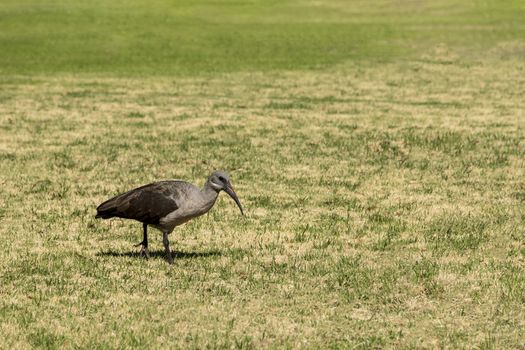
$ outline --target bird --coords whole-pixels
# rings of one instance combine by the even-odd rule
[[[244,210],[231,183],[229,175],[225,172],[220,170],[214,170],[208,178],[202,189],[190,183],[180,180],[167,180],[155,182],[133,189],[109,199],[98,206],[95,218],[108,219],[115,217],[140,221],[143,225],[143,240],[135,246],[141,246],[140,255],[149,258],[148,245],[148,226],[154,227],[163,233],[163,243],[168,264],[173,264],[173,258],[170,250],[168,236],[176,227],[192,219],[208,212],[213,206],[220,192],[225,191],[235,202],[244,216]]]

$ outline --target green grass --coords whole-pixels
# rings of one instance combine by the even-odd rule
[[[520,0],[494,1],[471,1],[461,4],[456,1],[416,2],[376,1],[373,5],[366,1],[327,0],[322,2],[302,0],[275,1],[267,0],[229,1],[158,0],[147,2],[141,0],[121,1],[23,1],[6,0],[0,4],[0,73],[8,74],[102,73],[116,75],[164,75],[168,74],[189,75],[246,70],[275,70],[323,68],[349,59],[383,61],[410,55],[442,42],[461,48],[484,50],[502,40],[510,41],[522,39],[525,33],[523,22],[524,4]]]
[[[525,131],[525,50],[522,3],[517,1],[428,2],[352,1],[314,1],[110,2],[3,2],[0,6],[0,239],[0,348],[449,348],[524,348],[525,280],[524,275]],[[228,170],[247,214],[242,218],[232,200],[222,194],[211,213],[176,229],[170,238],[176,261],[171,267],[164,260],[160,233],[151,231],[151,259],[143,260],[133,245],[141,240],[141,224],[123,220],[95,221],[95,207],[110,196],[158,179],[181,178],[201,185],[214,168]]]

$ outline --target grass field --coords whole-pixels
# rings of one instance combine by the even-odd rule
[[[51,2],[30,0],[1,2],[0,8],[0,240],[0,348],[7,348],[442,348],[523,349],[525,345],[525,38],[525,6],[522,1],[380,1],[175,1]],[[179,178],[201,185],[214,168],[228,170],[247,215],[242,217],[232,200],[222,193],[211,213],[176,229],[170,238],[176,261],[171,267],[164,259],[160,232],[150,233],[152,258],[144,261],[132,245],[141,241],[141,224],[124,220],[95,221],[95,206],[117,193],[158,179]]]

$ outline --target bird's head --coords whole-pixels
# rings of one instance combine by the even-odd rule
[[[242,215],[244,215],[243,209],[241,204],[236,194],[230,181],[229,175],[225,171],[216,170],[209,177],[208,181],[211,186],[215,191],[219,192],[223,190],[235,201],[238,206],[240,210]]]

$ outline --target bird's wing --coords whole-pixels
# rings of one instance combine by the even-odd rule
[[[101,204],[97,209],[97,217],[107,218],[112,217],[118,217],[137,220],[149,224],[158,224],[161,218],[180,208],[176,201],[179,196],[177,189],[176,183],[172,181],[163,181],[146,185],[135,189],[115,197]]]

